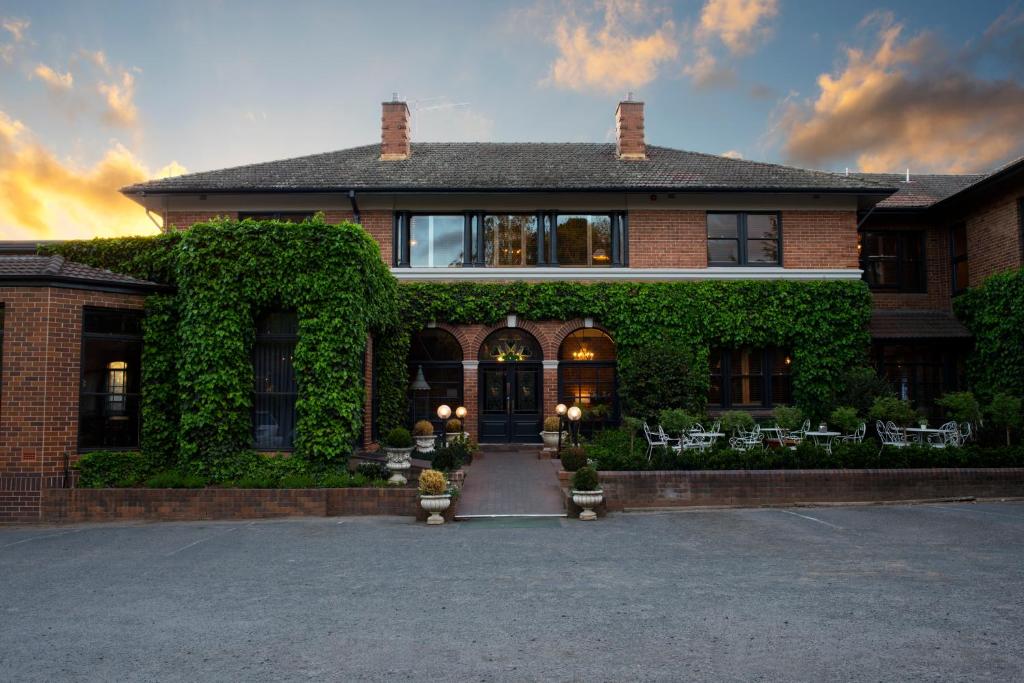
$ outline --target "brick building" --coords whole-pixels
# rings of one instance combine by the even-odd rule
[[[990,174],[966,176],[835,174],[677,150],[646,144],[643,103],[626,101],[615,110],[617,143],[417,143],[410,140],[410,113],[404,102],[383,103],[381,144],[147,182],[122,189],[125,194],[162,219],[166,230],[186,230],[195,222],[219,216],[299,220],[322,211],[329,222],[360,222],[381,246],[381,256],[399,281],[492,282],[530,281],[867,280],[876,301],[871,325],[876,363],[903,396],[922,404],[959,385],[970,336],[951,313],[952,294],[995,272],[1021,266],[1024,247],[1021,224],[1024,160]],[[0,394],[2,519],[30,518],[41,487],[63,484],[65,463],[84,448],[138,446],[138,312],[155,284],[45,257],[0,255],[0,310],[3,368]],[[433,324],[414,335],[408,366],[410,419],[430,416],[439,403],[470,407],[467,430],[482,441],[536,441],[540,421],[558,402],[608,406],[616,414],[616,343],[598,319],[524,320],[510,313],[499,326]],[[711,409],[765,412],[787,399],[788,359],[786,349],[713,349]],[[256,389],[252,443],[267,450],[286,450],[294,435],[294,398]],[[253,374],[286,382],[290,372],[268,350],[294,343],[296,325],[286,312],[271,312],[256,325]]]

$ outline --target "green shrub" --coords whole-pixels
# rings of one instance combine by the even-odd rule
[[[389,448],[400,449],[409,448],[413,446],[412,436],[408,430],[402,427],[396,427],[387,434],[384,441],[384,447]]]
[[[659,422],[663,429],[669,434],[673,436],[677,436],[682,433],[688,431],[695,423],[699,422],[700,418],[681,409],[667,409],[659,411]]]
[[[178,470],[168,470],[153,475],[144,481],[147,488],[162,488],[173,489],[186,488],[190,489],[199,488],[204,488],[208,483],[205,478],[195,474],[188,473],[184,473]]]
[[[1024,419],[1024,412],[1021,399],[1004,392],[999,392],[994,395],[986,410],[990,422],[994,427],[1005,429],[1007,447],[1011,444],[1011,430],[1020,428]]]
[[[705,408],[708,385],[706,365],[697,363],[687,344],[677,341],[659,340],[642,345],[620,360],[619,367],[620,399],[625,412],[654,422],[662,408],[675,408],[701,413]]]
[[[391,476],[391,472],[384,463],[376,462],[361,462],[356,467],[355,472],[369,480],[386,480]]]
[[[587,464],[587,454],[583,447],[569,447],[563,449],[560,456],[562,468],[567,471],[575,471]]]
[[[998,273],[987,278],[980,286],[971,288],[954,299],[953,304],[957,315],[974,335],[974,347],[967,364],[968,383],[978,395],[987,399],[1000,392],[1024,397],[1024,267],[1013,271]]]
[[[874,401],[868,413],[868,417],[873,421],[878,420],[885,422],[891,421],[900,426],[905,426],[913,424],[919,420],[919,416],[908,401],[898,399],[894,396],[881,396]]]
[[[847,406],[842,406],[834,409],[829,417],[828,423],[842,432],[847,433],[851,433],[855,431],[864,420],[859,417],[855,408]]]
[[[600,485],[597,471],[589,465],[585,465],[576,470],[572,478],[572,486],[574,490],[583,491],[590,491],[599,490]]]
[[[293,489],[314,488],[317,484],[316,478],[310,474],[288,474],[280,478],[278,485],[279,488]]]
[[[594,460],[599,470],[626,470],[645,469],[647,464],[646,453],[646,448],[642,441],[637,440],[634,433],[628,428],[602,430],[594,434],[591,440],[584,444],[583,448],[586,458]],[[563,457],[563,468],[567,469],[564,462]]]
[[[92,451],[82,455],[75,466],[80,474],[79,482],[82,487],[93,488],[132,487],[143,481],[148,473],[148,463],[139,451]]]
[[[748,431],[754,427],[755,421],[751,414],[746,411],[740,411],[733,410],[724,412],[721,416],[721,428],[724,434],[731,434],[742,429]]]
[[[800,428],[804,420],[804,413],[797,407],[782,405],[775,407],[773,415],[778,426],[785,430],[794,431]]]
[[[886,379],[878,374],[873,367],[855,367],[849,369],[840,376],[837,385],[839,390],[833,397],[832,406],[848,406],[854,408],[858,415],[868,415],[877,398],[884,397],[889,397],[894,395],[891,387]]]
[[[973,393],[969,391],[947,393],[935,401],[936,405],[945,408],[944,412],[947,417],[959,423],[967,422],[977,426],[980,422],[982,417],[981,406]]]
[[[434,451],[431,462],[434,469],[449,472],[456,470],[466,464],[471,462],[475,446],[468,440],[464,438],[456,438],[449,444]]]

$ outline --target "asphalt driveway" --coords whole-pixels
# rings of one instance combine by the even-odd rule
[[[1024,503],[983,503],[904,506],[730,510],[617,515],[592,523],[558,519],[473,521],[432,528],[392,518],[309,519],[244,523],[180,523],[0,529],[0,679],[16,681],[87,680],[704,680],[1019,680],[1024,678]]]

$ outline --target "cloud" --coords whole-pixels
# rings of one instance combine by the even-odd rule
[[[765,24],[779,13],[777,0],[707,0],[702,9],[699,22],[687,32],[693,48],[692,56],[683,71],[698,89],[733,86],[737,81],[734,68],[722,64],[715,50],[720,43],[732,57],[749,55],[758,44],[771,35],[771,28]]]
[[[598,26],[571,13],[558,19],[555,29],[554,40],[559,52],[545,83],[580,91],[594,90],[624,94],[625,90],[642,86],[654,80],[661,64],[678,58],[679,49],[675,36],[675,25],[671,19],[650,21],[661,16],[659,12],[649,11],[645,3],[639,0],[606,0],[594,6],[595,11],[600,8],[601,20]]]
[[[61,74],[45,64],[39,63],[33,71],[33,75],[43,81],[53,92],[65,92],[69,90],[73,87],[73,77],[70,71]]]
[[[923,172],[967,172],[983,169],[1021,153],[1024,143],[1021,131],[1024,91],[1021,83],[1009,78],[987,78],[967,70],[961,53],[947,51],[936,37],[925,31],[906,40],[902,26],[888,12],[869,15],[861,25],[878,28],[872,49],[846,48],[844,64],[834,73],[824,73],[817,78],[818,92],[814,99],[787,104],[777,124],[788,159],[817,166],[829,161],[854,157],[864,171],[890,171],[907,167]]]
[[[0,61],[10,64],[13,62],[16,45],[24,40],[25,35],[31,23],[27,20],[5,17],[0,17],[0,27],[10,35],[13,42],[0,43]]]
[[[717,37],[733,55],[749,54],[759,40],[769,35],[771,29],[762,25],[767,20],[775,17],[778,13],[778,0],[707,0],[702,10],[700,21],[695,33],[696,37],[703,39]]]
[[[112,141],[99,161],[91,166],[83,167],[59,158],[33,138],[29,129],[0,110],[0,184],[5,190],[0,196],[0,236],[4,239],[40,239],[152,234],[158,231],[140,207],[120,194],[117,188],[149,178],[184,173],[185,169],[174,161],[154,174],[121,144]]]
[[[446,97],[432,98],[431,104],[414,103],[412,111],[413,141],[432,141],[475,142],[492,140],[494,136],[494,120],[473,109],[469,102],[452,102]]]
[[[97,90],[105,97],[106,109],[103,114],[104,120],[113,125],[127,127],[136,126],[138,113],[134,101],[135,77],[129,70],[121,70],[118,78],[112,82],[100,83]]]
[[[722,153],[721,156],[734,159],[743,159],[744,155],[740,151],[732,149]]]
[[[111,73],[111,68],[105,54],[102,50],[93,51],[85,50],[84,49],[79,51],[81,55],[96,66],[105,74],[110,75]]]

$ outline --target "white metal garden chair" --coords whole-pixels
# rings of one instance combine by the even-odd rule
[[[764,435],[762,434],[760,426],[755,424],[752,430],[748,432],[739,430],[738,435],[729,439],[729,446],[735,450],[746,452],[758,448],[763,448],[763,441]]]
[[[648,462],[651,458],[655,447],[673,448],[672,440],[667,437],[659,426],[658,432],[652,431],[646,421],[643,424],[644,434],[648,444],[647,453]]]
[[[887,446],[898,448],[906,447],[909,445],[904,434],[899,430],[890,430],[888,426],[880,420],[876,422],[876,429],[881,443],[881,447],[879,453]]]
[[[963,446],[966,442],[972,438],[973,434],[971,423],[968,422],[964,422],[959,425],[958,433],[959,437],[959,446]]]
[[[806,433],[810,431],[811,423],[810,418],[804,420],[801,426],[798,430],[790,431],[786,438],[800,442],[806,438]]]
[[[861,422],[857,428],[852,434],[840,436],[835,440],[850,443],[861,443],[866,435],[866,423]]]
[[[956,422],[951,421],[942,425],[937,433],[929,435],[928,441],[928,445],[934,448],[945,448],[948,446],[958,446],[960,437]]]

